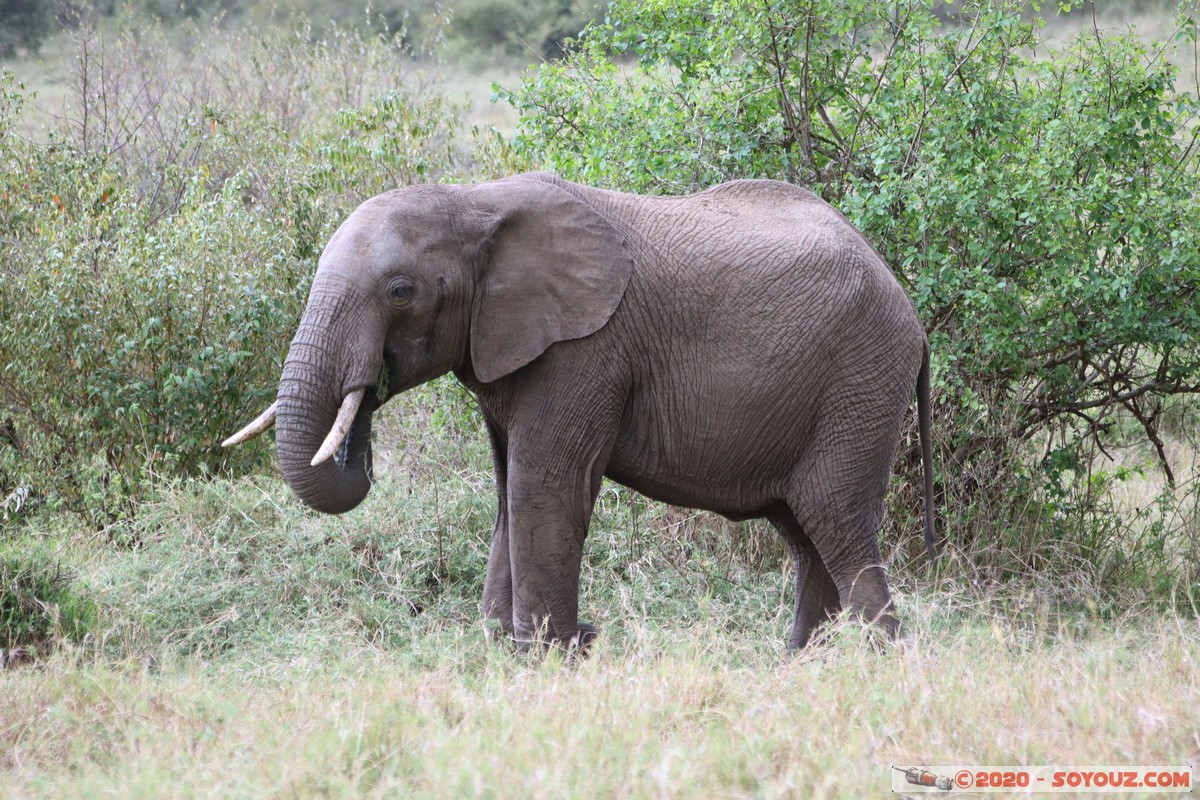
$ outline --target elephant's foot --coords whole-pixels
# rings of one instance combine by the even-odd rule
[[[828,640],[827,634],[830,623],[838,618],[842,610],[836,588],[819,562],[814,569],[810,570],[803,586],[798,587],[796,607],[792,631],[788,644],[790,650],[797,651],[811,645],[818,645]]]
[[[819,649],[828,644],[831,638],[832,621],[829,617],[818,623],[795,630],[789,639],[787,647],[790,652],[795,653],[808,649]]]
[[[885,652],[890,646],[901,642],[901,625],[895,616],[887,614],[869,620],[863,614],[853,611],[833,613],[818,624],[792,637],[788,643],[788,652],[798,655],[804,652],[819,651],[835,642],[840,631],[847,627],[861,628],[869,647],[876,652]]]
[[[520,652],[543,655],[551,650],[563,652],[570,658],[586,658],[590,653],[591,647],[598,637],[599,632],[595,625],[585,622],[578,622],[575,627],[575,632],[568,635],[541,630],[531,635],[513,635],[511,630],[508,634],[510,640]]]
[[[902,625],[899,619],[892,613],[890,607],[869,622],[867,626],[871,634],[871,646],[878,652],[885,652],[892,646],[901,641],[902,633]]]
[[[586,658],[599,634],[597,627],[590,623],[584,622],[577,623],[575,633],[569,636],[538,634],[524,637],[516,635],[511,622],[505,625],[503,620],[496,618],[485,618],[482,623],[485,641],[501,645],[508,645],[518,652],[543,654],[551,649],[557,649],[565,652],[571,657]]]
[[[583,658],[589,657],[592,645],[598,637],[599,633],[598,629],[594,625],[584,622],[577,623],[577,630],[575,635],[571,639],[568,646],[569,651]]]

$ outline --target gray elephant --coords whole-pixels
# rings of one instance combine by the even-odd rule
[[[768,518],[787,542],[796,564],[795,610],[790,645],[803,648],[819,623],[846,607],[895,636],[899,628],[875,541],[900,428],[915,388],[925,477],[925,541],[933,556],[928,343],[912,303],[866,239],[838,212],[807,190],[774,181],[739,180],[687,197],[646,197],[592,189],[545,174],[528,174],[473,186],[416,186],[388,192],[364,203],[338,228],[321,257],[305,312],[286,359],[275,405],[225,444],[241,442],[275,424],[281,472],[303,501],[321,512],[344,513],[360,503],[371,486],[370,417],[381,400],[451,371],[477,397],[494,453],[498,506],[483,594],[483,612],[521,643],[546,641],[587,646],[597,631],[577,618],[581,557],[594,502],[605,476],[662,502],[714,511],[734,520]]]

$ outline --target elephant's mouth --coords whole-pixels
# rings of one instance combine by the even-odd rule
[[[316,467],[329,460],[340,471],[359,469],[358,458],[366,453],[368,471],[369,471],[371,422],[372,414],[388,399],[396,393],[391,384],[391,360],[385,347],[375,384],[362,384],[345,394],[331,427],[311,461],[311,466]]]
[[[363,468],[371,478],[371,443],[372,417],[380,402],[374,387],[365,387],[364,397],[356,412],[345,436],[332,455],[332,461],[339,470],[356,469],[360,459],[364,459]]]
[[[347,458],[351,442],[354,437],[356,431],[353,423],[347,436],[335,452],[333,456],[333,461],[339,470],[345,471]]]
[[[413,383],[398,380],[398,357],[385,345],[381,358],[379,373],[375,384],[363,386],[349,393],[347,397],[359,391],[363,393],[362,399],[342,440],[333,453],[331,460],[340,471],[358,469],[359,458],[365,459],[364,467],[369,479],[371,476],[371,445],[372,419],[374,412],[396,395],[412,387]],[[338,423],[334,422],[335,431]]]

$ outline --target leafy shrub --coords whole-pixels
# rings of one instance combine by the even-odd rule
[[[409,75],[410,55],[395,39],[337,29],[316,42],[301,19],[275,33],[245,31],[223,48],[198,35],[182,52],[159,29],[80,30],[70,115],[46,132],[46,142],[25,141],[13,133],[24,97],[9,76],[0,89],[0,227],[6,239],[0,311],[0,496],[21,485],[34,497],[83,514],[99,526],[129,514],[156,476],[196,475],[252,467],[267,453],[262,445],[223,451],[218,443],[270,402],[287,345],[299,318],[318,254],[334,228],[360,200],[403,183],[440,180],[455,160],[456,111],[420,75]]]
[[[17,444],[0,451],[1,468],[55,503],[86,514],[101,525],[122,514],[152,474],[194,474],[227,468],[235,458],[245,465],[262,456],[261,450],[223,453],[216,446],[239,416],[270,403],[268,373],[278,367],[278,352],[303,302],[294,289],[306,281],[310,266],[290,255],[285,231],[245,209],[235,182],[212,198],[197,184],[168,218],[155,225],[145,209],[113,199],[98,208],[85,203],[92,182],[66,164],[37,164],[33,171],[55,178],[62,208],[48,209],[21,260],[0,289],[0,308],[8,324],[0,335],[0,357],[5,363],[0,386],[13,410]]]
[[[932,342],[941,497],[949,541],[992,576],[1030,567],[1021,554],[1041,553],[1034,563],[1099,565],[1125,542],[1119,537],[1093,538],[1113,508],[1102,501],[1106,478],[1091,466],[1119,426],[1134,423],[1172,479],[1159,430],[1170,397],[1200,392],[1200,230],[1195,223],[1200,102],[1194,94],[1176,91],[1169,44],[1149,46],[1133,35],[1086,30],[1062,48],[1050,49],[1037,36],[1039,21],[1023,3],[963,3],[950,7],[928,0],[880,4],[823,0],[616,0],[565,63],[539,65],[516,90],[497,90],[522,113],[515,153],[567,177],[626,190],[681,193],[733,178],[769,177],[808,185],[840,208],[878,247],[916,303]],[[908,438],[893,516],[915,525],[918,506],[915,437]],[[1195,18],[1184,14],[1174,32],[1177,42],[1195,45]],[[1179,562],[1163,567],[1179,577]]]

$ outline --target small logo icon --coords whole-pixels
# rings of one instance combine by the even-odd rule
[[[893,769],[903,774],[907,783],[918,786],[931,787],[944,791],[948,791],[954,786],[954,782],[948,777],[939,776],[932,772],[918,767],[903,768],[898,766],[893,766]]]

